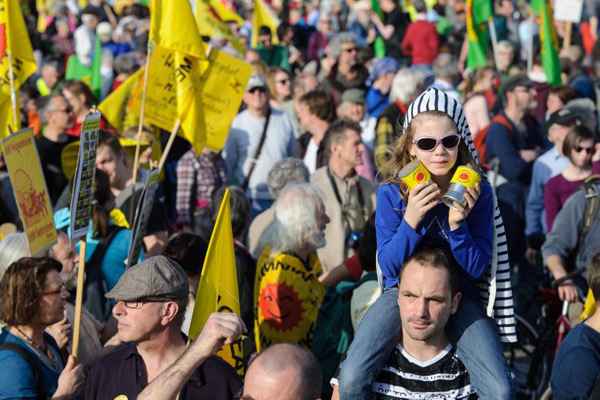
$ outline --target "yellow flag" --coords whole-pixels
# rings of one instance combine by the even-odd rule
[[[233,312],[240,316],[240,307],[236,265],[234,251],[234,242],[231,222],[230,197],[229,190],[226,190],[222,200],[217,218],[213,230],[205,259],[199,284],[189,332],[189,338],[194,339],[198,336],[211,313],[223,311]],[[225,347],[218,355],[233,366],[239,372],[243,367],[243,354],[240,341]]]
[[[0,0],[0,95],[10,96],[11,91],[9,75],[9,56],[12,57],[12,62],[14,77],[15,91],[36,71],[36,65],[29,37],[21,11],[19,1],[17,0]]]
[[[199,31],[202,36],[216,37],[226,39],[236,51],[243,55],[246,50],[244,45],[232,31],[227,24],[215,16],[216,13],[208,0],[197,0],[196,2],[195,17]]]
[[[580,317],[581,320],[584,320],[590,317],[595,313],[596,309],[596,302],[593,294],[591,290],[588,290],[588,291],[584,305],[584,308]]]
[[[9,136],[10,132],[18,131],[21,127],[21,122],[18,110],[19,106],[19,95],[17,91],[17,115],[15,120],[17,121],[17,125],[13,127],[13,109],[11,103],[10,97],[0,96],[0,139]]]
[[[277,31],[280,21],[272,10],[261,0],[254,0],[254,10],[252,20],[252,36],[251,43],[252,47],[257,47],[259,30],[262,25],[267,26],[271,29],[272,35],[272,41],[273,45],[278,43]]]
[[[202,110],[203,125],[206,132],[206,146],[212,150],[217,151],[223,149],[232,123],[239,109],[245,89],[252,72],[252,67],[244,61],[221,51],[213,50],[209,58],[210,63],[208,69],[204,75],[201,88],[202,94]]]
[[[206,59],[206,48],[201,38],[194,18],[189,0],[152,0],[151,7],[151,22],[149,39],[154,45],[158,45],[164,48],[186,54],[201,59]]]
[[[206,142],[205,126],[201,108],[200,89],[203,69],[207,68],[207,62],[193,57],[186,56],[179,52],[169,50],[157,45],[150,54],[148,84],[145,102],[144,121],[171,132],[177,118],[181,119],[181,135],[192,144],[198,155],[202,150]]]
[[[242,26],[246,22],[243,18],[233,10],[227,7],[219,0],[208,0],[211,7],[215,12],[218,16],[220,20],[228,22],[229,21],[235,21],[238,26]]]
[[[115,90],[101,102],[98,108],[106,120],[116,129],[121,132],[128,127],[135,125],[139,118],[139,114],[140,108],[138,103],[137,106],[129,106],[133,102],[139,103],[140,96],[134,96],[135,88],[141,89],[144,68],[141,68],[128,78]]]

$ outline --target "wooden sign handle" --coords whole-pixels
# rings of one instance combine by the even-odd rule
[[[83,297],[85,270],[86,238],[80,240],[79,259],[76,293],[75,311],[73,328],[72,349],[71,353],[75,359],[78,355],[81,320]]]

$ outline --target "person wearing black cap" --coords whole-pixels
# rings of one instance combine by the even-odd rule
[[[546,147],[537,122],[527,113],[535,104],[532,83],[525,75],[518,75],[508,79],[503,90],[505,105],[501,115],[505,117],[507,123],[493,122],[490,126],[485,140],[487,152],[487,160],[497,160],[499,165],[496,191],[499,205],[506,227],[510,260],[513,265],[520,265],[524,260],[526,249],[524,237],[525,225],[525,207],[527,191],[530,184],[533,162],[538,157],[540,150]]]
[[[564,139],[572,127],[581,123],[581,116],[569,109],[563,108],[551,114],[546,124],[546,130],[548,139],[554,146],[534,161],[531,183],[526,205],[526,227],[525,232],[527,239],[527,258],[530,263],[534,264],[543,241],[548,230],[544,222],[544,186],[549,179],[561,173],[569,164],[568,158],[562,154],[562,147]]]
[[[135,399],[148,383],[182,356],[186,348],[186,338],[180,332],[188,299],[188,278],[181,266],[163,255],[149,258],[127,270],[113,289],[105,296],[116,301],[112,312],[118,323],[118,337],[123,343],[91,365],[88,370],[84,394],[84,399]],[[232,367],[216,357],[208,357],[192,373],[180,394],[180,399],[232,399],[241,387],[241,383]]]

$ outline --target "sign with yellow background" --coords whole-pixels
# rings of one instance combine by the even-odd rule
[[[297,257],[281,253],[271,254],[270,249],[266,247],[257,264],[254,295],[255,303],[255,337],[257,352],[275,343],[294,343],[311,348],[312,335],[319,311],[325,292],[324,286],[317,280],[322,271],[320,263],[316,254],[310,255],[307,265]]]
[[[53,213],[38,153],[33,138],[33,131],[29,129],[24,129],[8,137],[2,141],[3,152],[19,212],[29,244],[31,254],[37,256],[41,254],[56,242],[57,236],[53,221]]]

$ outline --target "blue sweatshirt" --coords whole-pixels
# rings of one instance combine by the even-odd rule
[[[491,185],[482,180],[480,196],[467,218],[456,230],[451,231],[448,222],[448,207],[442,203],[429,210],[415,231],[403,218],[406,206],[402,198],[397,184],[384,184],[378,189],[376,214],[377,256],[383,279],[384,288],[397,286],[399,273],[406,260],[414,253],[417,246],[423,242],[436,246],[443,246],[449,248],[457,264],[462,268],[463,276],[472,281],[480,278],[490,265],[492,254],[494,210]]]

